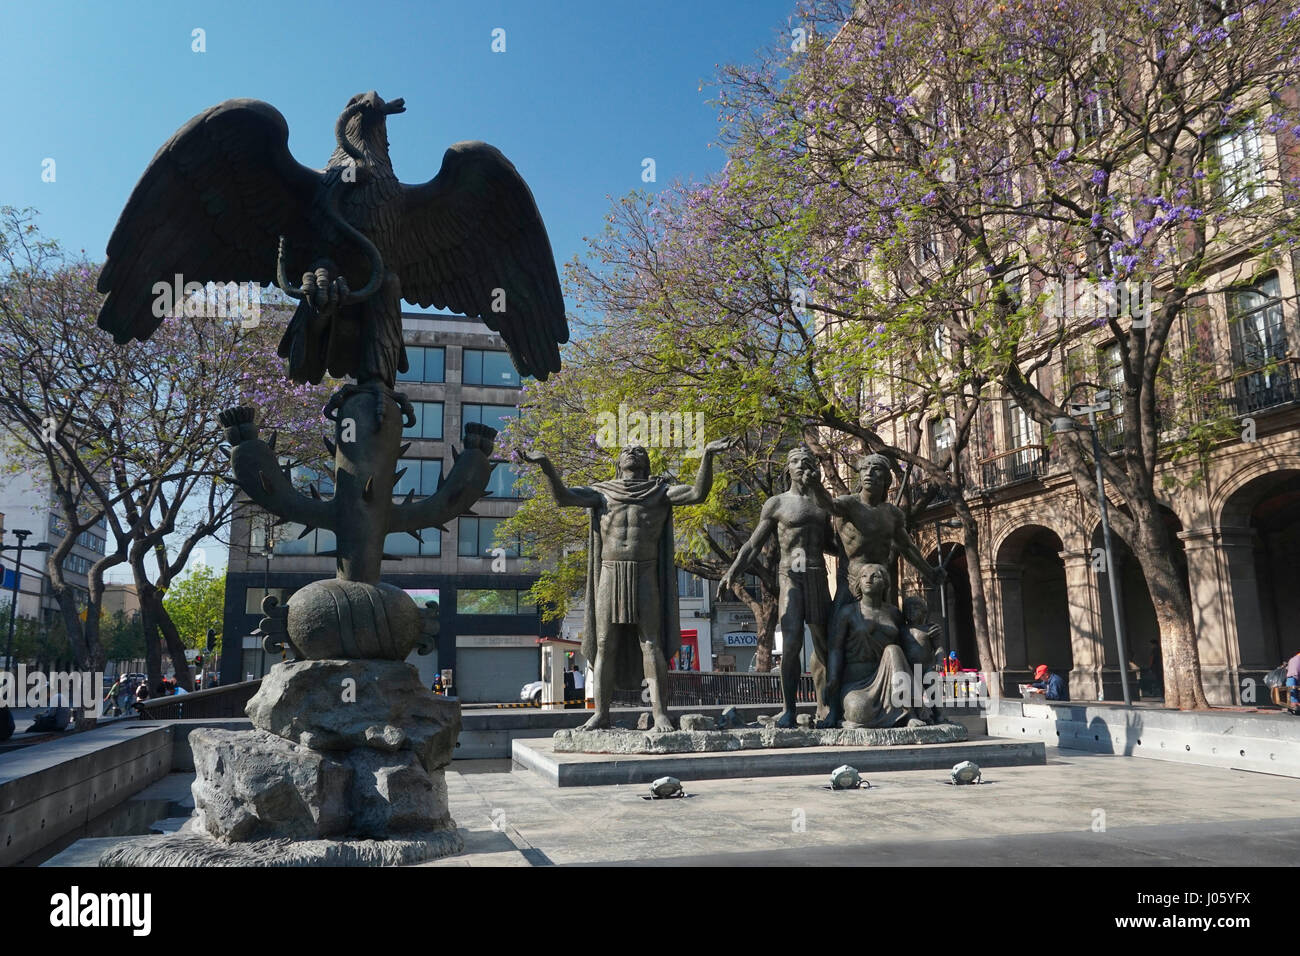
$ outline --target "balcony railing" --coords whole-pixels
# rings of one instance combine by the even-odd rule
[[[1287,404],[1300,399],[1300,358],[1289,357],[1259,368],[1240,369],[1220,384],[1219,400],[1231,415],[1246,415],[1271,407]]]
[[[1097,422],[1098,441],[1105,451],[1113,454],[1125,450],[1125,426],[1123,414],[1100,417]]]
[[[979,460],[981,484],[981,490],[989,490],[1038,477],[1045,473],[1047,462],[1047,447],[1041,444],[1030,444]]]

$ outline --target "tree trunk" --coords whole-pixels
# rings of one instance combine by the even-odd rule
[[[1204,693],[1189,590],[1173,559],[1174,545],[1168,529],[1159,514],[1139,516],[1136,542],[1132,550],[1142,568],[1154,608],[1160,633],[1166,707],[1183,710],[1208,709],[1209,705]],[[1127,648],[1130,656],[1134,648]],[[1125,660],[1120,666],[1128,667]]]
[[[774,633],[776,628],[778,612],[778,597],[760,588],[761,598],[755,598],[738,585],[735,592],[739,600],[746,605],[755,616],[757,641],[755,660],[755,671],[759,673],[767,673],[771,671],[774,649]]]
[[[994,654],[989,625],[987,599],[982,571],[982,556],[977,526],[968,512],[962,515],[965,553],[971,592],[972,616],[978,656],[986,677],[989,695],[993,698],[1001,698],[1001,674],[998,659]]]
[[[75,663],[75,670],[92,670],[92,664],[81,636],[81,623],[75,595],[69,587],[59,585],[51,578],[51,587],[59,606],[69,644]]]
[[[766,673],[771,672],[774,650],[774,633],[776,628],[778,612],[778,601],[765,595],[767,599],[754,602],[757,638],[757,648],[755,658],[755,672]]]
[[[162,601],[161,592],[154,590],[154,597],[158,627],[165,640],[174,667],[177,684],[190,693],[194,690],[193,676],[185,656],[186,649],[177,629]]]
[[[140,592],[140,621],[144,635],[146,672],[150,696],[156,696],[161,693],[162,681],[162,667],[158,627],[153,602],[146,599],[144,592]]]

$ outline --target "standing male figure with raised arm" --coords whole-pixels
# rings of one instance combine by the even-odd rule
[[[731,443],[727,439],[710,442],[704,450],[694,485],[671,485],[666,477],[651,477],[648,453],[641,445],[623,448],[618,460],[618,478],[584,487],[567,487],[549,459],[541,454],[520,453],[525,460],[540,466],[559,506],[590,508],[591,518],[582,655],[593,663],[595,712],[583,729],[609,728],[613,689],[639,689],[648,685],[656,732],[674,729],[666,709],[667,660],[680,649],[680,630],[672,522],[672,507],[702,503],[713,486],[712,457]]]
[[[744,572],[769,536],[775,531],[780,551],[779,580],[779,618],[783,640],[781,670],[784,709],[777,719],[777,727],[796,726],[797,698],[805,624],[812,635],[813,653],[811,664],[820,718],[829,710],[826,696],[827,639],[831,602],[823,553],[832,543],[827,511],[813,499],[812,486],[817,482],[818,462],[804,445],[792,449],[787,456],[788,491],[766,499],[756,528],[720,582],[720,590],[733,588],[738,577]]]

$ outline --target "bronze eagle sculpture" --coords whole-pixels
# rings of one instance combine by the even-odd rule
[[[274,283],[300,302],[278,348],[294,381],[317,383],[326,375],[355,378],[361,386],[393,388],[396,374],[407,370],[401,319],[401,300],[478,317],[503,337],[518,372],[544,380],[560,367],[558,345],[569,340],[563,300],[549,240],[530,189],[499,150],[483,142],[458,142],[446,150],[438,175],[414,187],[397,181],[389,155],[386,117],[405,111],[402,98],[386,102],[373,91],[352,97],[335,125],[337,147],[323,171],[302,166],[289,153],[287,121],[273,106],[257,100],[232,98],[192,118],[158,151],[132,193],[110,239],[98,289],[107,295],[97,321],[119,344],[148,338],[163,320],[152,306],[155,283],[170,283],[177,274],[196,281]],[[287,276],[302,275],[300,287]]]

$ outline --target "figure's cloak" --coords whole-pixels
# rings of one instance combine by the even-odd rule
[[[666,661],[678,653],[681,643],[675,552],[671,503],[667,501],[668,480],[659,476],[646,479],[616,479],[591,485],[607,501],[665,507],[666,514],[656,557],[656,571],[659,582],[660,619],[660,645]],[[599,522],[605,509],[591,508],[582,655],[594,667],[597,655],[596,598],[602,563],[602,541]],[[634,637],[613,641],[605,651],[613,656],[606,673],[612,674],[613,690],[640,690],[645,676],[640,644]]]

